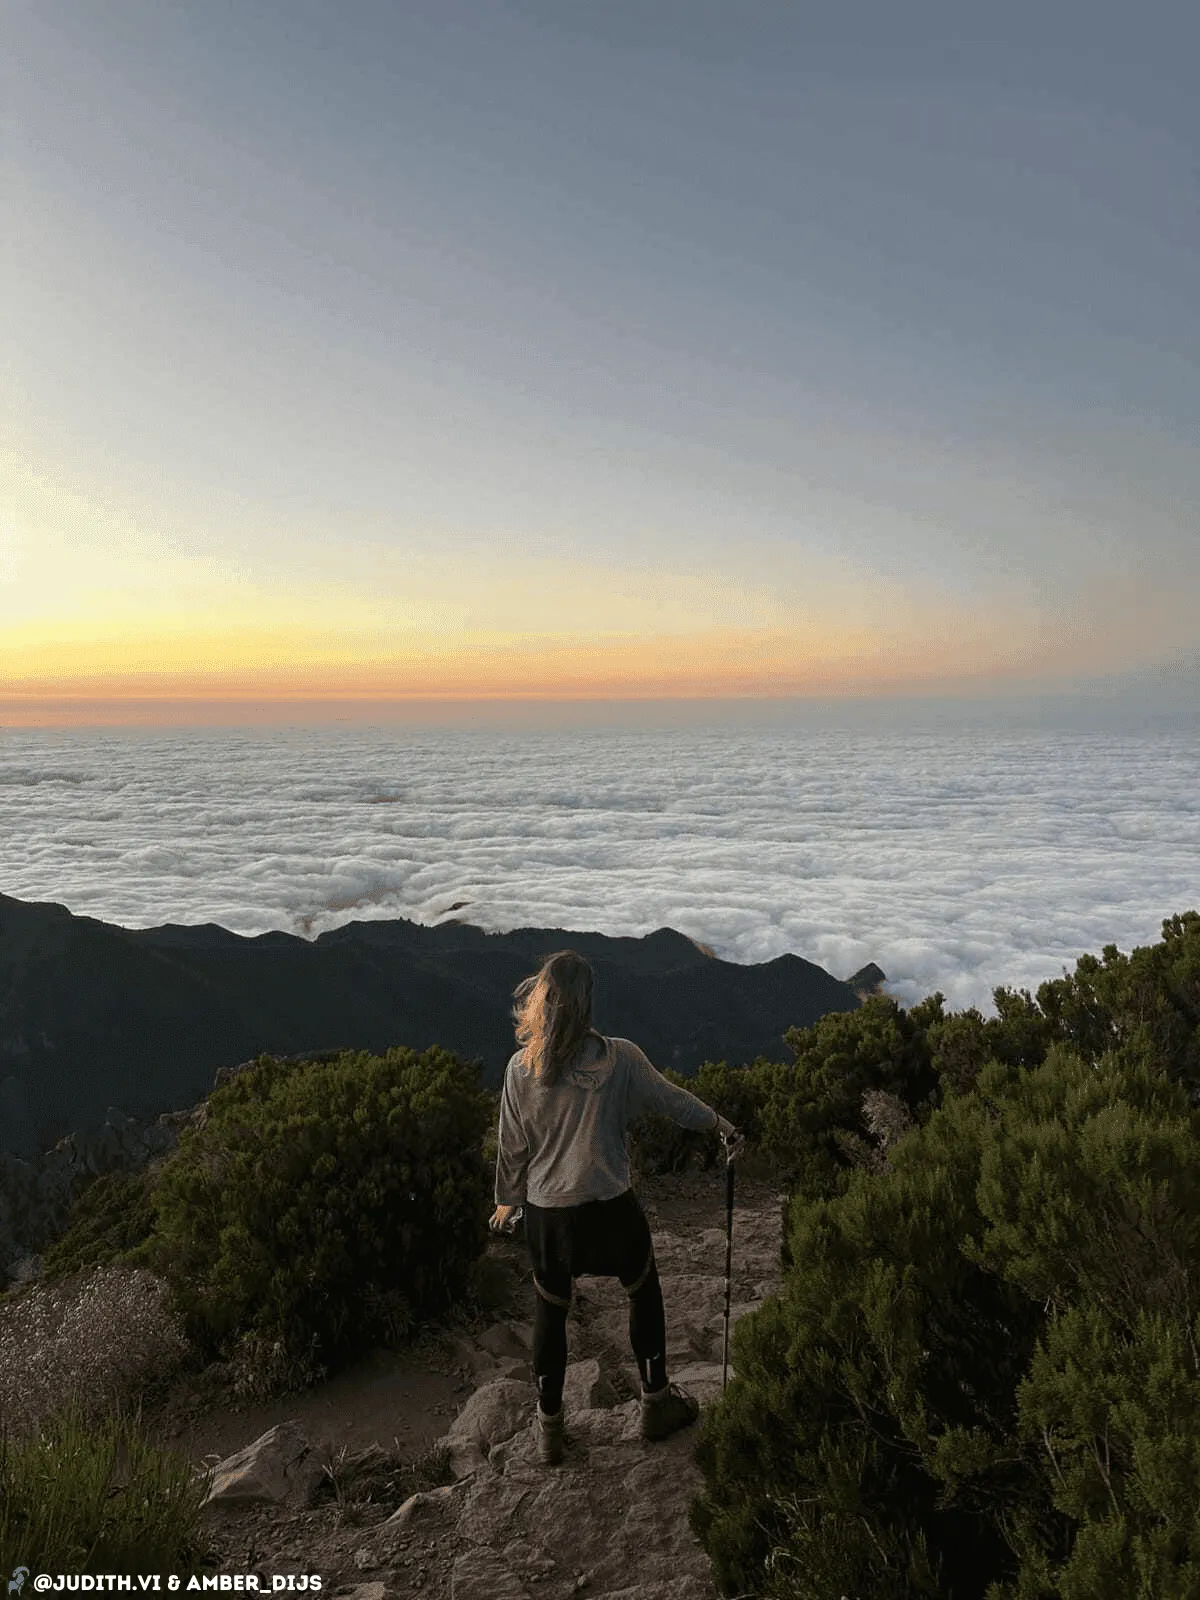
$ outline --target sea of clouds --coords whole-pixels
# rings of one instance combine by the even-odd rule
[[[764,962],[790,950],[842,977],[875,960],[905,1004],[938,988],[953,1008],[974,1004],[989,1015],[995,985],[1031,988],[1072,968],[1080,954],[1156,942],[1165,916],[1200,906],[1200,735],[1193,733],[718,731],[585,730],[577,733],[326,727],[310,729],[0,730],[0,892],[132,927],[213,922],[245,935],[280,929],[309,937],[352,920],[400,917],[431,924],[453,914],[493,932],[534,925],[629,936],[674,926],[733,962]]]

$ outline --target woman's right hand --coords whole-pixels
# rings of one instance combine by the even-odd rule
[[[728,1119],[718,1115],[717,1130],[725,1145],[727,1161],[733,1161],[744,1146],[744,1137]]]

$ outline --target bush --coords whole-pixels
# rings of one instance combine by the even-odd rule
[[[802,1179],[787,1209],[788,1269],[781,1294],[741,1320],[732,1332],[736,1378],[703,1423],[697,1450],[706,1483],[690,1514],[724,1592],[813,1600],[922,1594],[953,1600],[1045,1600],[1107,1595],[1174,1600],[1200,1592],[1200,1291],[1189,1272],[1200,1245],[1200,1113],[1194,1109],[1181,1018],[1191,1015],[1200,919],[1191,914],[1163,925],[1166,948],[1105,964],[1107,991],[1084,962],[1082,985],[1007,998],[996,1019],[943,1017],[939,995],[907,1014],[924,1041],[884,1016],[838,1018],[797,1054],[814,1098],[777,1073],[780,1104],[764,1103],[767,1130],[788,1120],[811,1141],[793,1162]],[[831,1132],[854,1121],[851,1085],[887,1159],[842,1170]],[[942,1089],[919,1100],[928,1068]]]
[[[1028,1362],[1039,1322],[1022,1295],[962,1255],[959,1242],[981,1224],[973,1197],[984,1121],[977,1105],[961,1099],[896,1144],[888,1171],[852,1171],[844,1192],[827,1200],[792,1199],[789,1220],[791,1264],[781,1294],[740,1321],[732,1334],[736,1379],[704,1425],[697,1450],[708,1486],[693,1510],[693,1527],[712,1556],[719,1581],[742,1591],[838,1600],[842,1594],[962,1596],[962,1578],[1002,1561],[1003,1546],[989,1516],[979,1516],[977,1498],[1006,1505],[1023,1485],[1023,1462],[991,1447],[995,1433],[1004,1446],[1015,1419],[1014,1389]],[[959,1452],[962,1440],[975,1452],[970,1480],[943,1505],[944,1487],[932,1465],[940,1437],[949,1430]],[[936,1458],[949,1471],[966,1469],[948,1456]]]
[[[146,1440],[135,1417],[114,1414],[90,1422],[70,1406],[45,1420],[39,1433],[18,1441],[0,1434],[0,1573],[13,1574],[20,1563],[30,1572],[114,1573],[120,1575],[159,1570],[189,1576],[199,1571],[205,1551],[200,1532],[200,1511],[208,1487],[182,1456],[154,1448]]]
[[[490,1097],[479,1088],[478,1069],[435,1047],[421,1054],[397,1047],[380,1056],[350,1051],[332,1060],[288,1064],[266,1057],[211,1093],[203,1125],[186,1130],[153,1189],[155,1232],[133,1255],[167,1277],[189,1335],[206,1355],[233,1359],[249,1392],[256,1368],[268,1387],[291,1374],[307,1379],[334,1368],[378,1342],[400,1343],[424,1320],[442,1314],[461,1296],[486,1242],[491,1177],[480,1156]]]
[[[1163,921],[1161,942],[1122,955],[1113,944],[1104,948],[1102,961],[1089,954],[1079,958],[1075,974],[1041,984],[1037,992],[1037,1003],[1055,1037],[1072,1045],[1086,1060],[1095,1061],[1107,1050],[1117,1048],[1158,1068],[1172,1081],[1181,1081],[1194,1100],[1200,1097],[1200,913],[1189,911]]]
[[[780,1174],[791,1190],[816,1200],[841,1193],[854,1169],[875,1167],[883,1141],[871,1105],[892,1107],[888,1120],[921,1123],[942,1098],[928,1037],[928,1021],[940,1011],[940,995],[907,1012],[889,997],[873,996],[856,1012],[827,1014],[811,1027],[789,1030],[784,1037],[795,1058],[790,1065],[758,1063],[749,1071],[758,1111],[752,1125],[763,1160]],[[876,1093],[887,1097],[885,1103],[863,1098]]]
[[[120,1263],[152,1234],[155,1219],[152,1194],[160,1163],[133,1171],[116,1171],[100,1175],[84,1189],[73,1204],[65,1231],[46,1251],[43,1258],[43,1279],[49,1283],[85,1268]]]

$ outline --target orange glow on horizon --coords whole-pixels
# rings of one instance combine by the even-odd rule
[[[942,650],[924,652],[851,634],[838,649],[827,635],[817,652],[803,639],[775,632],[578,641],[528,640],[385,661],[266,664],[221,670],[109,671],[0,678],[0,723],[31,718],[58,720],[68,706],[155,702],[184,711],[190,703],[328,703],[440,701],[773,699],[932,690],[963,679],[1031,674],[1041,663],[999,648],[981,649],[982,641],[942,641]]]

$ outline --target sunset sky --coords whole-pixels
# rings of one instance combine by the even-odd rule
[[[295,708],[439,700],[638,700],[982,695],[1121,681],[1200,685],[1200,95],[1200,7],[1180,3],[776,4],[769,0],[377,0],[3,0],[3,420],[0,461],[0,724],[210,718],[221,705],[268,718]]]

